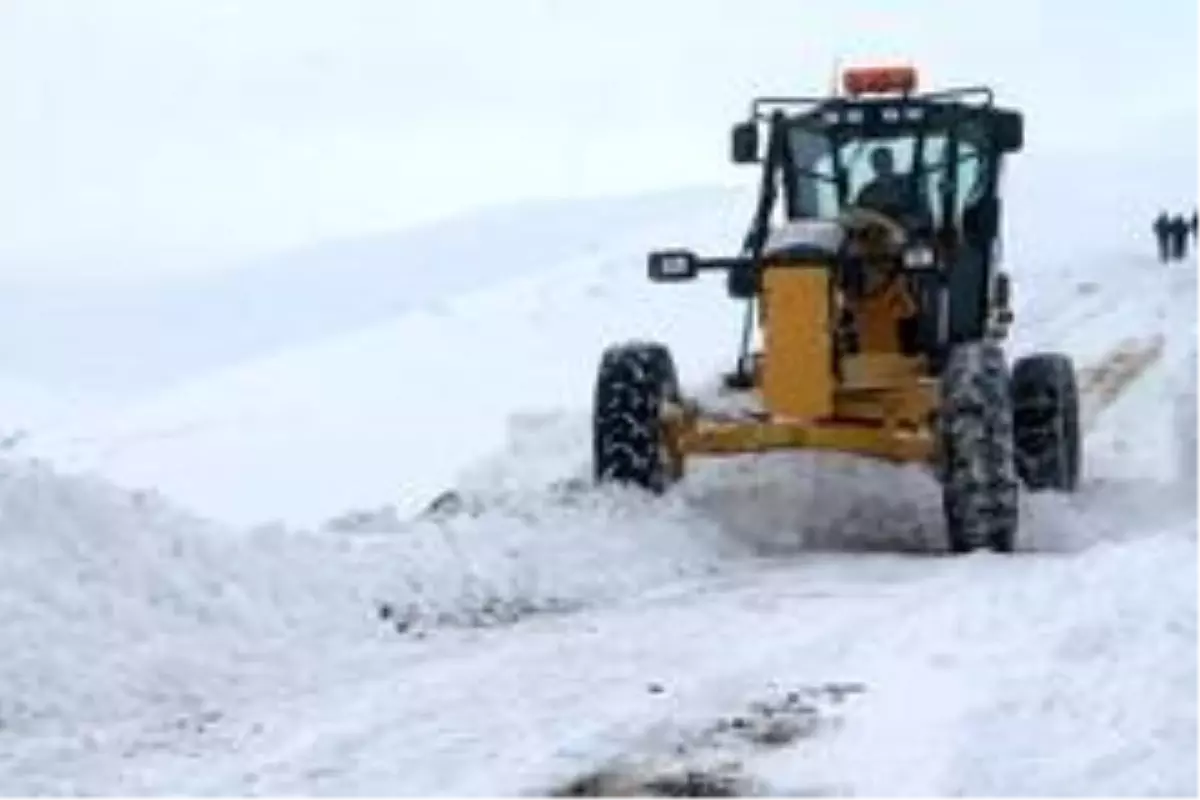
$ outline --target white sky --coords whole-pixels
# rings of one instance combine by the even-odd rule
[[[746,179],[727,164],[727,131],[755,93],[820,93],[835,59],[904,58],[921,67],[925,85],[988,82],[1026,111],[1029,148],[1111,148],[1126,138],[1150,148],[1158,119],[1188,120],[1194,135],[1196,104],[1196,2],[1188,0],[1130,4],[1019,0],[999,2],[727,0],[48,0],[1,0],[0,16],[0,273],[180,270],[332,237],[388,229],[480,204],[521,197],[635,190],[675,184]]]

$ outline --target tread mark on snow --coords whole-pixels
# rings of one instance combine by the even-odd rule
[[[1158,362],[1164,352],[1165,340],[1161,334],[1148,341],[1135,339],[1126,339],[1108,352],[1097,364],[1079,370],[1079,386],[1081,398],[1086,401],[1082,410],[1082,428],[1088,432],[1095,424],[1102,413],[1111,406],[1151,367]]]

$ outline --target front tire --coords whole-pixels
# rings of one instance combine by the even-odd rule
[[[1074,367],[1070,357],[1057,353],[1038,353],[1021,358],[1014,364],[1012,383],[1018,476],[1030,491],[1050,490],[1073,493],[1079,484],[1081,454],[1079,396]]]
[[[998,345],[988,342],[969,342],[957,346],[949,355],[942,376],[938,432],[941,463],[944,514],[950,551],[964,553],[986,548],[1002,552],[1014,550],[1019,523],[1018,495],[1019,483],[1016,470],[1010,378],[1003,351]]]
[[[679,401],[680,393],[675,365],[668,349],[661,344],[650,342],[632,342],[609,347],[602,356],[596,380],[593,413],[593,453],[594,477],[597,482],[633,485],[659,495],[681,477],[681,460],[669,449],[662,423],[663,404]]]

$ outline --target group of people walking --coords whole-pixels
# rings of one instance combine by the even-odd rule
[[[1197,234],[1197,212],[1194,210],[1189,220],[1181,214],[1170,215],[1165,211],[1161,211],[1154,223],[1153,227],[1158,243],[1160,261],[1179,260],[1186,256],[1189,238],[1195,238]]]

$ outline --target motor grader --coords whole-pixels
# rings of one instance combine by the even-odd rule
[[[1017,545],[1020,489],[1072,492],[1078,485],[1081,457],[1077,384],[1073,362],[1061,352],[1031,352],[1010,365],[1004,348],[1013,319],[1010,276],[1000,269],[1001,179],[1005,159],[1023,147],[1023,115],[996,105],[990,88],[973,86],[919,94],[914,67],[870,66],[844,70],[841,89],[823,97],[766,97],[753,100],[748,119],[735,125],[730,139],[733,163],[760,165],[758,202],[739,254],[731,257],[702,257],[686,249],[664,249],[648,254],[648,278],[657,282],[687,281],[711,271],[724,272],[729,296],[746,302],[745,325],[736,364],[722,380],[723,391],[744,400],[732,414],[683,395],[670,349],[660,341],[632,340],[610,346],[602,354],[594,389],[593,454],[595,479],[662,493],[682,477],[688,459],[783,450],[827,450],[928,467],[941,484],[947,549],[955,553],[986,549],[1010,553]]]

